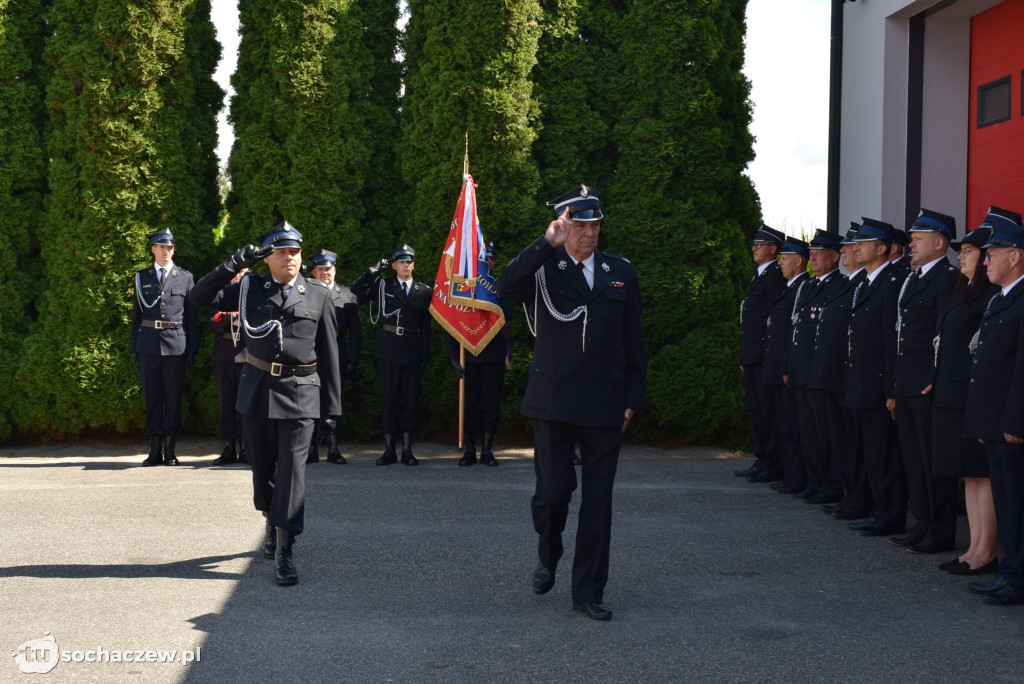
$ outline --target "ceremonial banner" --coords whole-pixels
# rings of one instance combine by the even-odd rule
[[[486,259],[486,249],[476,210],[475,185],[471,176],[463,174],[463,185],[436,276],[430,311],[435,320],[472,354],[479,354],[504,325],[504,314],[500,306],[492,274]]]

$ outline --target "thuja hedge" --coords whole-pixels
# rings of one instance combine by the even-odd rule
[[[394,27],[399,5],[395,0],[251,0],[241,4],[241,44],[230,116],[237,137],[227,169],[231,187],[225,207],[218,206],[214,159],[214,119],[223,95],[210,78],[219,51],[209,21],[209,0],[59,0],[31,3],[7,0],[0,37],[4,124],[19,128],[19,154],[0,158],[0,181],[11,186],[9,238],[0,249],[0,294],[17,291],[16,302],[0,304],[0,344],[17,362],[16,385],[0,404],[0,437],[60,438],[92,430],[138,430],[143,408],[127,352],[132,273],[151,262],[145,235],[166,225],[178,236],[177,263],[198,276],[284,217],[305,233],[307,253],[324,245],[340,254],[339,281],[347,282],[404,240],[417,248],[418,279],[432,283],[459,189],[466,132],[485,236],[499,244],[499,266],[540,234],[553,216],[543,202],[582,182],[600,189],[606,215],[600,247],[636,263],[644,296],[649,388],[643,414],[628,439],[742,444],[747,438],[736,359],[737,308],[752,267],[745,245],[760,220],[757,196],[743,172],[751,158],[749,86],[742,74],[745,0],[673,3],[606,0],[487,0],[477,3],[413,0],[404,36]],[[423,436],[455,433],[456,386],[435,326],[433,362],[426,369],[420,431]],[[357,380],[346,387],[345,418],[349,438],[370,438],[379,432],[372,335],[364,306],[364,353]],[[509,438],[528,439],[530,425],[517,411],[528,376],[532,345],[520,307],[508,322],[515,364],[507,377],[503,431]],[[206,341],[186,384],[186,429],[208,434],[216,428],[216,405]]]

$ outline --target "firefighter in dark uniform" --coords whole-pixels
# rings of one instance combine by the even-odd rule
[[[795,392],[788,384],[787,366],[793,332],[792,323],[797,301],[808,288],[809,275],[807,269],[809,254],[808,243],[793,237],[787,237],[779,253],[778,262],[787,284],[777,295],[770,308],[766,331],[765,354],[761,382],[769,387],[776,410],[782,471],[782,479],[772,484],[772,489],[781,493],[795,494],[803,491],[807,482],[807,474],[802,453]]]
[[[519,303],[537,304],[532,316],[536,340],[529,381],[522,403],[522,413],[534,419],[534,459],[536,487],[532,502],[533,523],[539,537],[539,564],[533,574],[533,592],[543,595],[554,586],[556,569],[563,552],[562,538],[572,494],[578,484],[572,461],[574,440],[579,439],[582,463],[582,492],[572,574],[572,607],[595,620],[610,620],[613,614],[602,603],[608,572],[613,483],[623,432],[640,408],[645,391],[646,369],[640,291],[635,267],[622,257],[596,251],[602,216],[597,192],[583,185],[550,202],[557,217],[540,236],[505,267],[497,282],[498,295]]]
[[[794,392],[801,448],[807,475],[806,487],[793,495],[810,503],[830,503],[840,500],[842,493],[841,486],[826,487],[831,461],[831,428],[826,417],[819,426],[815,414],[815,403],[826,398],[815,398],[807,387],[814,355],[818,320],[823,310],[839,292],[845,289],[845,279],[839,271],[839,251],[842,238],[838,233],[818,229],[808,247],[812,269],[816,275],[804,288],[793,309],[793,327],[786,370],[786,380]],[[841,403],[837,403],[833,412],[834,420],[842,421]]]
[[[509,359],[508,337],[502,329],[479,354],[474,355],[467,350],[465,368],[459,363],[459,343],[450,334],[446,338],[446,354],[458,377],[465,380],[465,447],[458,466],[471,466],[477,462],[476,435],[481,434],[481,446],[480,461],[483,465],[495,467],[499,464],[493,453],[493,439],[499,425],[501,416],[501,402],[505,373]],[[495,273],[496,251],[493,241],[486,244],[486,258],[491,267],[491,273]],[[507,321],[515,305],[506,300],[500,300]]]
[[[779,452],[778,428],[774,405],[769,388],[761,382],[767,321],[770,307],[787,283],[775,258],[786,238],[782,233],[763,224],[755,235],[751,246],[753,259],[757,267],[757,272],[752,279],[745,298],[740,304],[740,339],[739,364],[744,384],[747,415],[753,431],[755,450],[755,463],[750,467],[734,471],[735,476],[746,477],[755,482],[772,482],[781,478],[782,468]]]
[[[990,281],[1000,288],[988,302],[976,339],[970,344],[974,355],[967,398],[964,435],[983,440],[988,462],[997,521],[997,533],[1002,553],[998,575],[990,582],[968,584],[970,591],[984,595],[986,603],[997,605],[1016,605],[1024,603],[1024,226],[1019,225],[1021,215],[991,206],[985,223],[993,227],[993,234],[983,248],[988,249],[985,264]]]
[[[895,268],[894,272],[897,278],[901,280],[910,274],[913,269],[912,256],[907,253],[909,244],[908,233],[902,231],[896,230],[894,236],[893,244],[891,248],[890,261]]]
[[[191,293],[195,305],[219,311],[239,311],[248,355],[241,377],[237,408],[243,415],[243,439],[252,469],[255,507],[267,516],[268,538],[263,553],[275,558],[275,580],[280,585],[292,585],[299,581],[292,558],[292,544],[304,528],[305,464],[314,421],[322,415],[339,416],[341,410],[335,309],[326,288],[301,276],[301,233],[284,221],[259,238],[262,248],[249,245],[235,252],[224,264],[202,278]],[[250,272],[236,284],[229,283],[237,272],[256,263],[265,258],[271,274],[261,277]]]
[[[174,451],[176,442],[181,433],[183,384],[185,372],[192,366],[198,349],[197,318],[189,294],[193,286],[193,275],[172,262],[175,248],[173,235],[169,229],[163,229],[148,237],[155,260],[154,266],[137,272],[134,279],[134,293],[130,347],[133,363],[139,372],[146,413],[146,432],[150,439],[150,452],[143,465],[179,465]]]
[[[216,335],[213,348],[212,359],[218,396],[219,416],[219,424],[218,435],[225,443],[222,453],[212,464],[218,466],[245,462],[244,446],[241,442],[240,418],[236,408],[240,379],[246,357],[245,338],[241,333],[241,322],[237,311],[226,312],[218,311],[210,315],[209,324],[210,330]],[[232,280],[233,285],[248,271],[242,268]],[[236,440],[239,445],[236,449]]]
[[[864,536],[885,536],[905,530],[907,503],[906,483],[894,424],[886,402],[891,398],[896,352],[897,299],[901,282],[888,258],[896,230],[891,224],[865,217],[854,241],[854,261],[865,269],[866,277],[854,288],[850,315],[848,371],[844,405],[851,410],[854,422],[852,439],[857,441],[863,459],[867,482],[874,501],[870,524],[856,528]]]
[[[895,419],[905,471],[910,509],[916,520],[906,535],[890,541],[915,553],[936,553],[951,550],[955,543],[958,482],[956,478],[934,476],[932,469],[932,394],[935,350],[933,345],[939,313],[946,310],[960,273],[946,258],[950,242],[956,235],[955,218],[927,209],[922,209],[910,229],[912,265],[917,268],[903,278],[898,295],[897,332],[898,337],[894,384],[888,405]]]
[[[413,435],[415,431],[422,375],[429,357],[430,345],[430,320],[429,307],[432,295],[432,287],[412,279],[416,251],[405,244],[357,278],[350,288],[359,300],[370,302],[371,321],[381,320],[375,339],[374,354],[378,362],[378,381],[382,404],[382,427],[385,443],[384,453],[376,462],[377,466],[396,463],[395,437],[400,435],[402,440],[401,462],[412,467],[419,464],[412,452]],[[383,277],[388,266],[399,276],[395,279]]]
[[[340,381],[343,395],[345,380],[351,381],[355,379],[361,348],[362,329],[358,311],[358,301],[350,289],[335,282],[337,254],[322,248],[313,258],[313,278],[327,287],[335,307],[338,330],[338,352],[342,376]],[[339,442],[342,429],[341,420],[332,420],[325,416],[322,420],[317,421],[313,440],[310,444],[307,464],[319,461],[318,444],[326,443],[328,447],[327,461],[336,464],[345,464],[346,460],[340,451]]]

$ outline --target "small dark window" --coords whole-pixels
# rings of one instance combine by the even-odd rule
[[[979,128],[1009,120],[1011,115],[1011,77],[1007,76],[978,87],[977,126]]]

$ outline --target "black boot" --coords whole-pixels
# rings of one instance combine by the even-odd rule
[[[404,465],[410,466],[414,466],[418,465],[418,461],[412,453],[412,436],[411,432],[403,432],[403,441],[401,461]]]
[[[221,455],[211,464],[217,466],[234,464],[238,461],[234,445],[234,441],[227,441]]]
[[[269,521],[268,515],[265,511],[263,515],[265,519],[265,538],[262,550],[264,557],[271,559],[275,558],[276,544],[276,529]]]
[[[328,438],[328,452],[327,461],[336,464],[345,464],[346,460],[340,452],[338,444],[341,430],[340,419],[334,419],[338,421],[329,429]]]
[[[142,463],[143,466],[153,466],[162,464],[163,460],[162,453],[162,446],[163,438],[159,435],[150,435],[150,449],[148,457]]]
[[[309,464],[319,462],[318,447],[321,420],[315,420],[313,432],[310,444],[309,445],[306,464]]]
[[[381,466],[390,465],[396,463],[397,459],[394,441],[394,437],[391,433],[387,433],[384,435],[385,443],[385,450],[382,456],[376,460],[376,465]]]
[[[483,432],[483,438],[482,447],[480,460],[483,465],[494,467],[498,466],[499,464],[494,455],[492,449],[494,434],[493,432]]]
[[[295,537],[288,531],[283,528],[276,528],[275,571],[275,579],[277,584],[281,586],[290,586],[298,583],[298,576],[292,560],[292,545]]]
[[[466,445],[462,457],[458,462],[458,466],[470,466],[476,464],[477,456],[475,448],[475,434],[467,434]]]
[[[164,451],[164,464],[170,466],[176,466],[180,464],[175,454],[175,449],[177,438],[176,436],[167,436]]]

